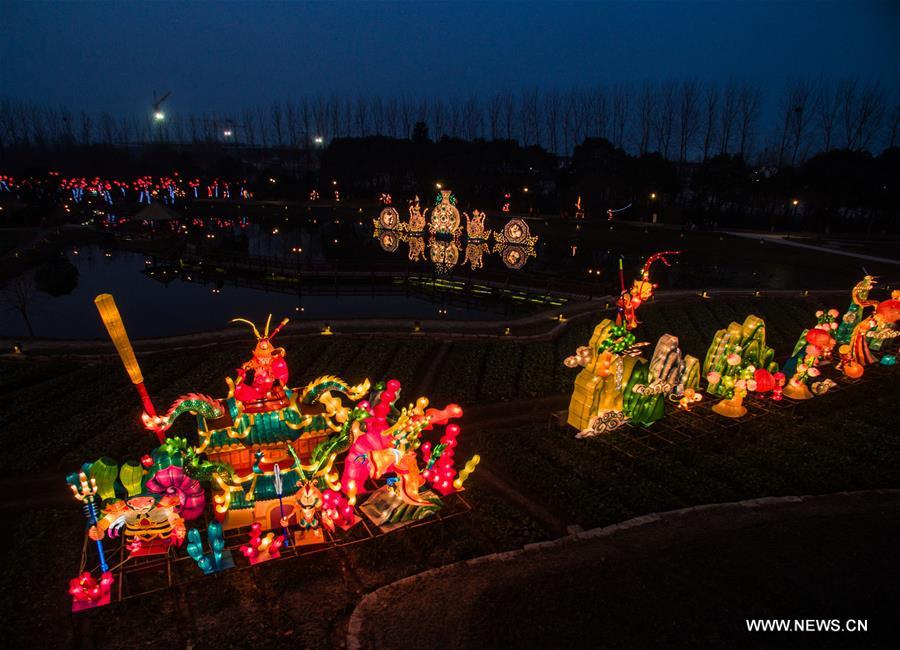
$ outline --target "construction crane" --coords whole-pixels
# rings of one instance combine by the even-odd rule
[[[165,114],[161,107],[171,94],[171,91],[165,92],[158,100],[155,89],[153,94],[154,100],[152,105],[153,109],[153,117],[157,122],[165,120]]]

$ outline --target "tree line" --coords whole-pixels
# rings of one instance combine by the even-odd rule
[[[878,151],[900,145],[900,89],[879,82],[848,78],[834,82],[799,78],[788,81],[776,96],[768,96],[760,84],[752,81],[704,82],[693,79],[637,84],[622,83],[563,91],[531,89],[519,93],[499,92],[487,97],[473,95],[451,98],[317,96],[273,103],[232,113],[171,114],[158,121],[153,115],[115,116],[106,111],[98,115],[7,98],[0,100],[0,152],[102,145],[111,147],[155,142],[262,148],[314,148],[337,138],[376,136],[410,138],[417,123],[425,124],[433,138],[516,140],[524,146],[536,145],[562,156],[571,156],[577,144],[589,138],[604,138],[615,146],[638,155],[656,153],[673,162],[701,161],[723,154],[738,154],[746,160],[779,167],[797,165],[817,153],[834,149]]]

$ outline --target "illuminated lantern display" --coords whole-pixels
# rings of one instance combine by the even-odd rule
[[[470,264],[471,269],[475,270],[483,267],[483,256],[489,252],[489,245],[483,241],[469,241],[466,245],[465,255],[463,265]]]
[[[376,229],[389,230],[395,230],[401,227],[400,217],[398,211],[393,207],[389,205],[382,209],[377,219],[373,221],[373,223]]]
[[[619,268],[621,291],[617,304],[618,309],[617,324],[624,324],[630,330],[636,328],[639,323],[636,318],[636,311],[642,304],[651,298],[657,286],[650,281],[650,269],[655,262],[661,261],[667,266],[671,266],[666,256],[678,255],[681,251],[666,251],[652,254],[647,260],[641,270],[639,277],[633,281],[632,286],[626,291],[621,257],[619,261]]]
[[[466,235],[469,240],[485,241],[489,239],[492,231],[484,229],[485,213],[474,210],[472,215],[465,214],[466,220]]]
[[[528,248],[518,245],[495,244],[495,252],[499,252],[504,266],[512,270],[519,270],[523,268],[527,262],[529,257],[535,257],[537,252],[532,248]]]
[[[519,245],[524,247],[533,249],[538,240],[538,236],[532,236],[527,222],[520,218],[513,218],[499,231],[494,234],[496,245]]]
[[[763,394],[773,391],[776,387],[776,383],[774,375],[765,368],[757,368],[754,372],[755,392]]]
[[[865,365],[876,363],[877,359],[872,353],[872,349],[880,349],[885,340],[899,336],[900,332],[894,329],[894,325],[900,318],[900,292],[894,291],[890,299],[881,302],[869,299],[868,294],[877,282],[870,276],[866,276],[861,282],[855,285],[851,293],[853,303],[836,335],[837,342],[846,343],[846,351],[842,345],[841,361],[838,365],[848,377],[861,376]],[[864,314],[868,307],[875,307],[869,315]],[[850,373],[846,372],[849,365]]]
[[[187,535],[188,543],[185,548],[188,554],[205,574],[210,574],[225,570],[234,566],[233,558],[230,551],[225,548],[225,543],[221,524],[217,522],[211,522],[207,528],[207,536],[210,548],[209,552],[204,552],[200,531],[196,529],[189,530]]]
[[[630,420],[638,424],[651,424],[663,416],[666,396],[683,393],[686,388],[696,389],[699,384],[699,361],[688,355],[683,357],[676,337],[667,334],[661,337],[649,362],[639,357],[641,345],[636,343],[635,335],[622,325],[618,325],[605,318],[595,329],[588,346],[578,348],[575,355],[564,360],[567,367],[583,367],[575,380],[575,386],[569,405],[567,423],[579,430],[578,437],[589,437],[610,431]]]
[[[249,559],[251,564],[256,564],[280,557],[280,550],[284,541],[284,537],[276,537],[273,532],[263,535],[261,526],[258,522],[251,525],[250,538],[248,543],[240,548],[243,555]]]
[[[493,249],[494,253],[499,253],[504,264],[508,268],[515,270],[523,268],[529,257],[536,257],[535,246],[539,237],[531,235],[529,226],[523,219],[513,218],[505,225],[502,230],[494,233],[495,244]]]
[[[409,221],[406,225],[407,232],[412,233],[423,233],[425,229],[426,223],[425,214],[428,211],[427,208],[424,214],[421,209],[418,195],[410,202],[409,209]]]
[[[733,387],[731,397],[724,399],[712,407],[713,411],[720,415],[731,418],[737,418],[741,417],[747,413],[747,409],[743,404],[743,400],[747,392],[745,380],[738,380]]]
[[[433,238],[429,242],[429,250],[430,258],[435,267],[436,271],[440,274],[446,274],[459,263],[459,246],[455,240],[449,240]]]
[[[124,528],[124,535],[126,546],[132,556],[149,555],[165,553],[170,546],[181,546],[186,533],[184,521],[176,512],[175,507],[178,502],[175,497],[136,496],[125,500],[116,500],[104,507],[103,516],[89,532],[92,539],[99,540],[106,534],[111,537],[120,535],[120,528]]]
[[[707,393],[730,399],[734,397],[738,382],[744,382],[742,392],[746,392],[746,380],[755,379],[756,369],[764,369],[771,373],[777,372],[778,364],[774,362],[774,350],[766,346],[765,321],[754,315],[748,315],[742,325],[732,321],[727,328],[717,331],[707,352],[703,366],[703,374],[708,381]]]
[[[377,238],[382,249],[386,252],[391,253],[396,252],[399,247],[400,239],[400,235],[398,232],[389,230],[388,231],[384,231],[376,229],[374,233],[374,237]]]
[[[408,256],[409,261],[419,261],[425,258],[425,245],[424,238],[420,236],[410,236],[408,240],[409,249]]]
[[[647,343],[638,343],[632,328],[637,325],[633,310],[651,295],[655,285],[649,284],[649,268],[657,259],[668,263],[663,256],[676,253],[664,252],[649,257],[632,291],[639,301],[635,306],[630,293],[625,291],[620,261],[620,278],[623,288],[617,322],[606,319],[596,326],[588,345],[579,347],[574,355],[565,359],[564,364],[569,368],[581,367],[569,405],[567,423],[579,430],[577,437],[590,437],[611,431],[628,421],[641,425],[649,425],[663,417],[667,398],[685,409],[702,398],[699,394],[700,364],[696,358],[682,353],[677,336],[666,334],[659,338],[649,361],[640,358],[640,350]],[[623,318],[625,304],[632,305],[630,316]]]
[[[157,416],[154,407],[144,384],[143,377],[135,356],[121,317],[113,297],[109,294],[101,294],[96,297],[94,301],[106,329],[123,363],[128,374],[138,393],[144,407],[145,412],[152,416]],[[163,442],[162,437],[158,441]]]
[[[869,292],[873,289],[876,282],[873,277],[867,275],[860,282],[855,285],[851,291],[851,304],[846,313],[844,314],[834,337],[839,344],[849,344],[852,333],[862,318],[862,313],[865,308],[876,305],[877,301],[867,299]]]
[[[831,336],[831,330],[820,329],[818,326],[804,332],[797,344],[791,357],[784,365],[784,374],[790,377],[784,389],[783,394],[792,399],[801,400],[813,398],[813,394],[807,386],[807,382],[821,374],[818,366],[825,350],[830,350],[835,343]]]
[[[324,542],[323,531],[345,530],[356,524],[361,505],[377,520],[387,515],[394,525],[423,518],[442,508],[441,497],[454,493],[466,476],[457,475],[454,449],[460,428],[451,421],[462,416],[462,409],[452,404],[443,410],[429,409],[426,397],[402,409],[399,401],[400,383],[392,380],[372,390],[368,380],[353,386],[330,374],[313,380],[302,388],[291,388],[284,350],[272,343],[287,321],[270,331],[271,315],[261,333],[251,321],[234,319],[250,326],[257,341],[250,358],[237,369],[235,379],[227,378],[228,394],[223,400],[193,393],[180,397],[164,415],[142,414],[144,427],[163,437],[180,415],[194,414],[197,425],[196,444],[179,437],[169,438],[140,464],[126,463],[119,472],[113,461],[94,463],[98,493],[108,493],[101,518],[90,528],[93,539],[118,534],[122,528],[133,554],[160,552],[171,545],[180,545],[185,536],[184,521],[199,517],[206,508],[205,484],[212,490],[213,514],[225,530],[258,524],[261,531],[276,529],[283,544],[289,525],[298,528],[294,541],[303,544]],[[444,433],[436,447],[422,445],[421,436],[443,426]],[[381,480],[382,486],[367,498],[372,482]],[[128,493],[125,499],[114,498],[117,493]]]
[[[461,232],[461,220],[459,211],[456,207],[456,197],[452,194],[450,190],[441,190],[440,194],[436,197],[435,206],[432,211],[429,226],[430,232],[435,235],[441,235],[458,236]]]
[[[84,572],[78,578],[74,578],[70,581],[69,592],[73,600],[72,611],[77,612],[85,609],[105,605],[110,602],[110,590],[115,579],[109,570],[103,572],[98,581],[88,572]]]

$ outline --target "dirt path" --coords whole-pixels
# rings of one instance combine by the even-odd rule
[[[348,628],[348,648],[385,647],[398,638],[413,638],[418,646],[432,648],[493,647],[770,647],[775,643],[795,643],[801,639],[821,647],[876,647],[899,633],[895,604],[900,601],[900,585],[896,579],[895,543],[900,531],[900,490],[797,498],[767,499],[700,507],[650,516],[515,551],[463,562],[408,578],[370,593],[353,612]],[[745,619],[867,619],[868,633],[748,633]],[[408,607],[397,607],[397,603],[416,603]]]

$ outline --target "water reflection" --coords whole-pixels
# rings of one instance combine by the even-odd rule
[[[535,246],[538,240],[537,235],[532,235],[527,221],[517,218],[511,219],[500,231],[493,233],[484,227],[485,213],[474,210],[471,216],[465,213],[466,223],[465,256],[462,263],[474,271],[484,267],[484,255],[490,255],[491,250],[489,242],[492,234],[495,242],[493,252],[498,255],[506,268],[517,271],[524,267],[530,257],[537,257]],[[425,238],[419,234],[407,232],[406,224],[383,218],[387,207],[373,223],[391,223],[396,227],[389,229],[375,228],[374,236],[385,253],[396,253],[402,241],[409,245],[409,260],[415,262],[425,259]],[[458,234],[444,232],[428,238],[429,259],[438,274],[446,274],[459,264],[459,255],[462,242]],[[455,221],[453,217],[439,219],[440,228],[449,228]],[[456,209],[451,203],[442,203],[446,206]],[[449,201],[445,194],[442,199]]]
[[[483,241],[471,241],[466,244],[465,258],[463,264],[469,263],[472,271],[483,267],[483,258],[484,254],[489,253],[489,245]]]

